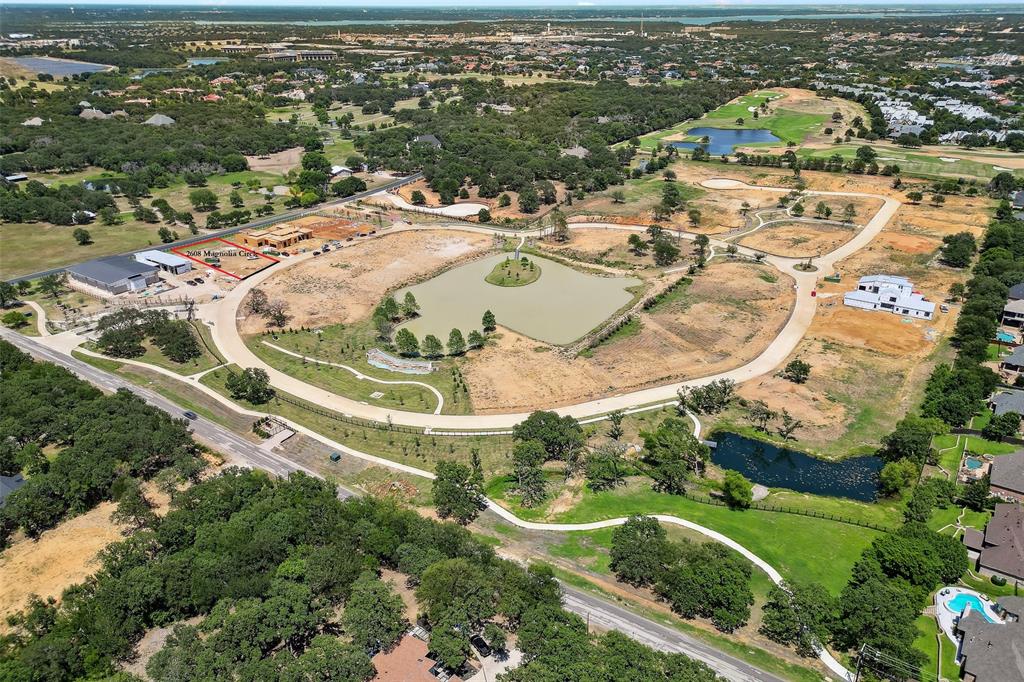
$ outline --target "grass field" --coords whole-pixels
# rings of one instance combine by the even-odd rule
[[[804,113],[778,108],[771,114],[754,119],[750,107],[759,107],[761,103],[777,98],[779,94],[769,91],[759,91],[742,97],[734,102],[726,104],[706,114],[698,120],[686,121],[670,128],[652,132],[640,137],[641,149],[651,151],[660,142],[673,135],[682,134],[695,127],[715,127],[729,129],[768,129],[784,142],[800,143],[812,132],[829,118],[823,114]],[[742,125],[736,122],[740,118],[745,119]]]
[[[118,204],[123,224],[107,227],[98,222],[83,226],[91,235],[92,243],[80,247],[71,235],[76,226],[59,226],[47,223],[12,223],[0,225],[0,277],[7,278],[104,256],[162,244],[157,232],[164,223],[145,223],[135,219],[126,200],[119,197]],[[266,203],[263,196],[250,193],[244,185],[248,180],[258,180],[264,187],[283,183],[282,176],[265,172],[243,171],[208,178],[208,188],[218,196],[221,210],[231,210],[227,197],[235,188],[232,183],[243,184],[238,190],[247,209]],[[154,199],[163,198],[176,210],[192,212],[198,226],[205,224],[205,214],[193,211],[187,196],[192,189],[182,182],[163,188],[152,188],[152,197],[142,198],[142,204],[148,207]],[[90,169],[66,175],[50,174],[31,174],[33,178],[48,184],[76,184],[81,182],[101,180],[116,175],[99,169]],[[278,196],[272,200],[276,212],[282,212],[284,198]],[[189,236],[189,230],[181,226],[171,226],[182,237]]]
[[[992,164],[963,159],[952,161],[942,161],[941,157],[891,145],[874,144],[873,147],[878,154],[878,164],[883,165],[890,163],[899,165],[903,174],[927,178],[960,177],[973,178],[987,181],[999,173],[994,167],[998,162],[998,157],[993,159]],[[799,157],[828,158],[837,154],[847,160],[854,158],[857,150],[861,145],[853,143],[818,149],[801,149],[797,151]],[[1024,176],[1024,170],[1015,170],[1014,175]],[[957,153],[957,148],[950,148],[950,153]]]
[[[280,415],[354,449],[427,470],[432,470],[439,459],[451,459],[466,463],[470,462],[473,449],[479,453],[486,475],[491,476],[507,472],[510,466],[511,438],[504,436],[440,436],[359,426],[339,420],[340,415],[330,416],[297,406],[291,403],[275,399],[264,405],[254,405],[241,401],[234,401],[246,408]],[[226,367],[204,375],[200,382],[229,398],[225,383],[228,375]],[[287,399],[300,400],[294,396],[282,394]]]
[[[365,351],[376,346],[376,335],[368,320],[359,323],[348,325],[333,325],[322,328],[319,333],[310,331],[280,334],[276,340],[271,337],[254,337],[247,340],[247,345],[264,360],[283,371],[290,373],[295,362],[310,383],[333,390],[317,370],[302,366],[301,361],[266,347],[261,341],[265,339],[282,348],[316,359],[350,366],[367,375],[386,380],[394,380],[397,375],[368,365]],[[443,414],[468,414],[472,411],[468,394],[456,380],[458,369],[454,359],[439,360],[439,370],[425,375],[410,375],[404,378],[429,384],[441,393],[445,401]],[[407,409],[431,411],[436,407],[436,398],[426,389],[415,389],[415,395],[410,394]],[[346,382],[346,389],[360,391],[364,388],[375,386],[365,394],[384,389],[381,385],[338,376],[331,383]],[[335,367],[332,373],[344,373],[351,377],[351,374]],[[424,394],[426,402],[421,402],[417,395]]]
[[[959,667],[955,663],[956,647],[939,628],[934,617],[929,615],[922,615],[914,622],[919,634],[913,645],[915,649],[922,652],[927,658],[927,662],[922,668],[922,680],[937,679],[939,675],[948,680],[956,680],[959,675]],[[938,650],[941,645],[941,656]]]
[[[633,481],[628,485],[613,491],[594,493],[584,489],[580,491],[579,500],[567,511],[546,517],[543,511],[527,510],[522,514],[527,518],[544,518],[553,522],[582,523],[643,513],[673,514],[719,531],[748,548],[788,577],[819,582],[836,595],[848,581],[853,564],[879,532],[833,521],[790,514],[752,510],[741,511],[700,503],[687,498],[654,492],[647,481]],[[503,484],[491,480],[487,489],[489,495],[499,495]],[[518,514],[523,510],[517,504],[509,503],[509,507]]]

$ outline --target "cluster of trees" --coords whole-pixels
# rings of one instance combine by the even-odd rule
[[[21,223],[46,222],[58,225],[71,225],[89,223],[102,211],[110,209],[116,213],[116,205],[111,195],[106,192],[87,189],[80,185],[63,185],[51,188],[34,179],[26,182],[23,188],[0,178],[0,221]]]
[[[680,253],[677,239],[659,225],[651,225],[646,231],[649,238],[645,239],[636,233],[631,233],[627,238],[627,244],[631,252],[638,257],[646,255],[650,250],[655,264],[660,267],[666,267],[678,260]],[[701,241],[706,256],[707,245],[709,241],[706,235],[698,235],[695,241]],[[674,208],[668,208],[663,198],[662,203],[655,207],[655,211],[668,210],[670,215]],[[666,189],[673,188],[674,184],[666,184]],[[667,216],[655,216],[659,219],[665,218]],[[698,262],[700,262],[700,256],[698,252]],[[698,250],[703,248],[698,244]]]
[[[543,465],[550,460],[564,461],[564,474],[567,479],[583,469],[585,462],[585,437],[582,428],[576,420],[569,416],[562,417],[551,411],[537,411],[512,429],[515,443],[512,454],[514,486],[520,496],[523,506],[530,507],[540,504],[547,496],[547,485]]]
[[[13,530],[21,527],[29,537],[37,537],[67,516],[86,512],[103,500],[112,499],[128,479],[146,479],[171,466],[180,477],[193,479],[204,467],[184,422],[150,406],[126,390],[108,396],[54,364],[36,362],[6,341],[0,341],[0,365],[3,369],[3,388],[0,395],[0,473],[7,476],[22,470],[28,475],[26,483],[7,498],[0,512],[0,547],[5,546]],[[41,450],[52,447],[57,453],[47,458]]]
[[[977,244],[973,234],[965,231],[944,237],[940,258],[942,263],[951,267],[962,268],[969,266],[977,251]]]
[[[177,363],[185,363],[199,358],[203,353],[191,325],[187,321],[173,319],[166,310],[141,310],[129,307],[102,317],[96,324],[97,335],[96,346],[106,355],[123,358],[139,357],[146,352],[143,342],[148,339],[169,359]]]
[[[652,587],[657,594],[671,604],[673,610],[685,618],[703,617],[710,619],[719,630],[730,633],[748,622],[754,600],[750,585],[752,567],[745,559],[720,543],[671,542],[656,519],[635,515],[613,531],[610,566],[618,579],[639,587]]]
[[[607,145],[698,116],[736,95],[727,84],[633,87],[624,82],[602,81],[593,86],[574,83],[554,83],[514,88],[497,81],[482,82],[468,79],[460,84],[461,98],[430,109],[408,109],[396,112],[396,119],[411,126],[390,128],[357,138],[356,145],[366,156],[371,167],[387,167],[403,171],[422,169],[431,187],[448,203],[464,186],[477,186],[480,197],[493,198],[508,190],[520,193],[521,209],[530,213],[553,192],[552,181],[562,181],[568,190],[598,191],[622,182],[630,153],[616,154]],[[518,108],[512,115],[477,115],[477,105],[503,101]],[[416,134],[433,134],[443,143],[440,149],[412,142]],[[584,158],[559,151],[576,145],[588,150]]]
[[[261,472],[233,469],[174,493],[170,512],[101,553],[99,571],[86,583],[67,589],[60,602],[37,600],[12,620],[12,631],[0,641],[0,671],[5,679],[58,680],[113,676],[148,628],[177,623],[162,649],[148,661],[147,675],[158,682],[182,679],[250,679],[367,681],[376,674],[370,657],[395,646],[408,629],[402,599],[380,575],[383,568],[405,573],[431,632],[429,647],[435,659],[454,672],[461,668],[470,654],[469,636],[480,632],[497,650],[504,647],[508,631],[515,632],[525,657],[523,667],[508,674],[507,680],[576,679],[581,670],[606,670],[605,679],[706,681],[716,679],[707,667],[678,655],[658,654],[619,635],[589,636],[584,621],[561,610],[560,591],[549,568],[536,565],[526,569],[497,557],[491,547],[456,525],[431,521],[391,503],[365,499],[338,501],[333,485],[296,473],[286,480],[273,480]],[[198,616],[196,624],[181,623]]]
[[[1007,298],[1009,287],[1024,280],[1024,222],[1010,217],[995,220],[989,225],[982,240],[978,258],[964,292],[964,303],[951,341],[958,352],[954,363],[938,365],[929,378],[921,411],[924,416],[937,418],[951,426],[957,427],[965,425],[977,411],[979,403],[989,395],[998,384],[998,375],[981,364],[986,361],[988,345],[994,337]]]
[[[382,339],[390,340],[395,324],[419,315],[419,305],[411,291],[407,291],[400,305],[392,296],[386,297],[376,308],[372,317],[374,325]],[[438,358],[445,355],[445,347],[435,335],[427,334],[421,342],[409,328],[401,328],[394,336],[394,346],[400,354],[407,357],[423,356],[429,358]],[[461,355],[469,349],[482,347],[487,340],[480,331],[472,330],[466,337],[458,328],[453,328],[449,334],[447,344],[447,354],[453,356]],[[482,318],[482,325],[485,331],[493,330],[496,324],[493,313],[486,311]]]

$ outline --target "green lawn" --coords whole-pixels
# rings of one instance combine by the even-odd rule
[[[922,615],[914,622],[919,633],[913,644],[914,648],[923,653],[927,659],[927,663],[922,666],[922,680],[936,679],[937,674],[948,680],[956,680],[959,676],[959,666],[955,664],[956,646],[939,628],[934,617],[927,615]],[[938,650],[941,645],[941,656]],[[938,664],[941,660],[941,670]]]
[[[449,358],[439,361],[439,368],[430,374],[420,375],[400,375],[373,367],[366,360],[366,351],[379,345],[369,319],[349,325],[336,324],[321,328],[319,334],[311,330],[279,334],[278,338],[257,336],[247,338],[246,342],[250,349],[265,361],[282,371],[301,377],[318,386],[367,401],[370,394],[377,391],[386,393],[379,403],[416,411],[433,411],[436,406],[436,397],[425,389],[413,386],[389,386],[359,380],[345,370],[310,363],[304,366],[301,360],[276,351],[263,344],[263,339],[285,349],[316,359],[350,366],[368,376],[386,380],[405,379],[425,383],[437,389],[444,397],[443,414],[469,414],[472,410],[468,393],[461,381],[457,360]]]
[[[701,503],[682,497],[653,492],[648,481],[636,480],[617,490],[598,493],[582,490],[579,500],[569,511],[548,515],[543,507],[524,512],[514,499],[503,501],[518,514],[522,512],[526,518],[568,523],[582,523],[643,513],[672,514],[718,531],[745,546],[788,577],[819,582],[837,595],[847,582],[853,565],[878,532],[848,524],[791,514],[751,510],[741,511]],[[487,489],[489,495],[499,498],[509,484],[491,481]]]
[[[873,147],[878,154],[878,164],[894,163],[899,165],[903,174],[927,178],[964,177],[988,180],[1000,172],[994,169],[993,165],[999,165],[998,158],[994,158],[991,164],[971,160],[959,159],[952,161],[942,161],[940,157],[890,145],[874,144]],[[848,160],[854,158],[857,150],[863,143],[842,144],[822,149],[802,149],[797,152],[800,157],[826,158],[837,154]],[[1014,175],[1024,176],[1024,170],[1015,170]],[[951,147],[950,153],[955,153],[960,150]]]
[[[0,225],[0,277],[7,278],[145,247],[163,245],[157,232],[164,223],[145,223],[135,219],[125,198],[116,198],[124,223],[107,227],[97,221],[83,227],[90,233],[92,243],[80,247],[71,235],[76,226],[59,226],[48,223],[9,223]],[[265,187],[283,183],[282,176],[266,172],[243,171],[212,176],[208,180],[208,188],[218,195],[220,210],[231,210],[227,197],[235,189],[231,183],[242,183],[239,192],[247,209],[266,203],[263,196],[249,192],[245,185],[248,180],[258,180]],[[182,182],[163,188],[152,188],[152,197],[142,198],[142,204],[148,208],[154,199],[163,198],[176,210],[192,212],[198,226],[205,225],[205,214],[193,211],[187,196],[192,189]],[[74,184],[118,175],[98,169],[90,169],[66,175],[50,174],[32,174],[32,178],[53,184]],[[169,228],[183,237],[190,236],[188,228],[176,226]],[[284,197],[273,198],[276,213],[283,211]]]
[[[486,476],[495,476],[509,471],[512,442],[509,436],[438,436],[352,424],[338,419],[339,415],[307,403],[308,409],[277,399],[262,405],[255,405],[239,400],[234,401],[245,408],[276,414],[293,421],[356,450],[386,458],[393,461],[432,471],[439,459],[450,459],[469,463],[473,449],[479,453]],[[200,382],[225,396],[230,397],[225,385],[229,368],[221,368],[204,375]],[[295,396],[279,392],[285,398],[303,401]]]

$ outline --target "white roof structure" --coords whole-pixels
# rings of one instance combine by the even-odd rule
[[[167,252],[155,250],[151,250],[135,254],[135,259],[141,263],[153,265],[162,265],[170,267],[178,267],[184,265],[190,265],[191,261],[180,256]]]
[[[858,283],[859,286],[867,285],[884,286],[907,287],[912,288],[912,284],[909,279],[902,276],[884,275],[870,275],[859,278]]]
[[[162,126],[174,124],[175,120],[168,116],[161,114],[155,114],[144,122],[145,125],[153,125]]]

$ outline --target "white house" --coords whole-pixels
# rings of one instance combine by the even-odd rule
[[[894,314],[924,319],[933,319],[936,304],[926,300],[921,293],[914,291],[912,283],[906,278],[887,275],[872,275],[859,278],[857,290],[844,294],[844,305],[867,310],[884,310]]]

